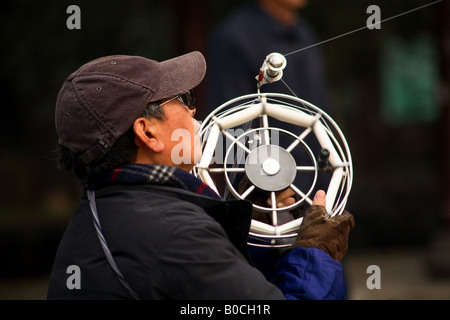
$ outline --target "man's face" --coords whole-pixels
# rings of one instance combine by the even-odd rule
[[[196,163],[200,161],[202,153],[201,148],[201,140],[199,134],[200,124],[193,118],[195,111],[190,109],[181,103],[177,98],[162,106],[165,115],[165,119],[161,121],[157,121],[157,131],[158,137],[164,144],[164,149],[159,156],[159,163],[174,166],[187,171],[190,171]]]

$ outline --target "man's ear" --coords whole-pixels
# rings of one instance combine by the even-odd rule
[[[133,129],[137,139],[137,146],[144,145],[151,150],[156,153],[160,152],[164,150],[164,144],[158,137],[157,130],[157,126],[149,119],[143,117],[136,119],[133,125]]]

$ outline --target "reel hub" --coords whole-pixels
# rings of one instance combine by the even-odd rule
[[[262,145],[252,151],[247,157],[245,164],[245,173],[250,182],[258,188],[267,191],[279,191],[285,189],[291,185],[295,178],[296,174],[296,165],[292,155],[282,148],[278,146],[270,145]]]

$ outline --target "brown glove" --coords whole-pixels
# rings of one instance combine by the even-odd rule
[[[349,213],[345,211],[343,214],[330,217],[323,206],[317,205],[312,205],[305,213],[297,238],[290,248],[293,248],[298,246],[308,248],[317,248],[321,249],[330,255],[335,260],[340,261],[344,256],[348,247],[348,238],[350,230],[355,226],[354,217]]]

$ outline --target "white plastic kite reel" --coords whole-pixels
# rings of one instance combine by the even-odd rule
[[[270,223],[252,219],[249,235],[249,245],[268,247],[287,247],[296,237],[303,218],[301,216],[284,223],[280,218],[280,214],[311,205],[319,178],[327,183],[327,187],[320,186],[326,193],[326,210],[331,215],[341,214],[344,210],[351,189],[353,172],[350,150],[344,136],[335,122],[322,110],[306,101],[289,95],[273,93],[259,93],[259,86],[258,93],[235,98],[218,107],[203,122],[200,131],[202,139],[202,158],[192,172],[225,198],[228,192],[237,199],[248,199],[255,193],[261,193],[271,200],[271,205],[252,202],[254,211],[270,216]],[[290,187],[295,193],[297,202],[289,206],[278,209],[275,202],[276,193]],[[290,130],[271,126],[272,122],[289,124]],[[238,183],[245,178],[247,182],[244,189],[240,190]],[[225,188],[221,192],[218,188],[221,180]]]

